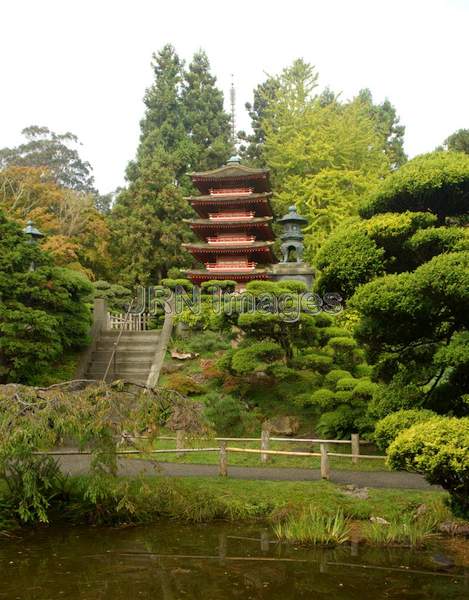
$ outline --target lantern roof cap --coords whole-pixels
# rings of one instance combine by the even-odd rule
[[[34,225],[33,221],[29,220],[28,219],[27,225],[23,230],[23,234],[29,235],[33,238],[41,238],[45,236],[45,234],[38,230]]]
[[[278,220],[279,223],[290,223],[288,222],[295,223],[304,224],[308,223],[308,220],[297,213],[295,205],[291,205],[288,209],[288,213]]]

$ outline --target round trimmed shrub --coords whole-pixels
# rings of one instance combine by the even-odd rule
[[[424,409],[412,409],[410,410],[400,410],[390,414],[380,420],[376,423],[375,430],[373,437],[378,447],[382,450],[386,450],[388,447],[400,433],[414,425],[425,421],[437,415],[433,411]]]
[[[331,409],[334,405],[335,395],[330,389],[322,388],[315,391],[311,396],[310,403],[322,409]]]
[[[333,369],[326,375],[324,381],[327,386],[332,389],[335,389],[337,383],[340,379],[347,378],[352,378],[351,372],[341,369]]]
[[[403,431],[391,444],[388,449],[388,463],[394,469],[401,469],[421,473],[430,484],[440,485],[449,492],[451,508],[457,516],[469,517],[469,416],[460,419],[452,417],[435,417]]]

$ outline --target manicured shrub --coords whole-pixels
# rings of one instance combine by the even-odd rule
[[[335,397],[334,393],[330,390],[325,388],[320,389],[315,391],[311,396],[310,400],[310,404],[318,407],[324,410],[330,410],[335,404]]]
[[[165,383],[165,387],[169,389],[174,390],[184,395],[195,395],[203,393],[204,387],[190,376],[185,374],[176,372],[177,373],[169,374]]]
[[[181,288],[187,291],[191,291],[194,286],[190,280],[182,278],[178,279],[174,279],[166,278],[161,281],[162,285],[174,291],[177,288]]]
[[[346,377],[339,379],[336,384],[336,390],[353,390],[358,383],[358,380],[352,377]]]
[[[452,417],[435,417],[401,432],[388,448],[388,462],[392,468],[418,472],[424,475],[427,481],[432,484],[440,485],[449,492],[453,511],[460,516],[469,517],[469,417],[459,419]]]
[[[319,371],[321,373],[326,373],[329,369],[333,362],[333,358],[328,355],[317,353],[308,353],[300,358],[305,367]]]
[[[469,249],[469,238],[464,229],[453,227],[430,227],[430,228],[419,230],[411,237],[405,245],[405,249],[413,254],[414,265],[417,266],[432,259],[435,256],[447,252]]]
[[[241,401],[229,395],[221,395],[215,392],[211,392],[204,397],[206,408],[204,412],[205,416],[218,435],[222,435],[239,436],[255,427],[255,419],[253,414],[248,412]]]
[[[233,355],[231,361],[231,367],[233,371],[240,375],[266,370],[271,362],[282,358],[285,354],[279,344],[268,340],[251,343],[248,347],[237,349]]]
[[[326,375],[324,381],[327,386],[332,389],[335,389],[337,383],[340,379],[347,378],[353,378],[350,372],[345,370],[339,369],[333,369]]]
[[[352,391],[352,397],[355,399],[360,399],[369,401],[377,391],[379,389],[379,385],[373,382],[368,379],[363,379],[357,382]]]
[[[322,414],[318,422],[317,429],[318,433],[323,437],[331,439],[348,437],[355,427],[355,413],[350,406],[343,404],[333,411]]]
[[[361,229],[360,224],[345,224],[330,236],[317,255],[316,264],[321,271],[315,287],[320,294],[328,292],[338,292],[345,299],[350,298],[358,286],[384,273],[384,251]]]
[[[220,290],[230,293],[234,291],[237,285],[235,281],[231,280],[212,280],[206,281],[201,283],[201,287],[202,291],[206,291],[211,293],[215,290]]]
[[[438,216],[441,222],[447,216],[457,215],[467,212],[469,200],[469,156],[463,153],[451,152],[434,152],[418,156],[384,179],[374,195],[360,210],[361,217],[368,218],[379,213],[412,211],[425,212],[430,212]]]
[[[386,450],[388,447],[401,432],[418,423],[423,422],[437,415],[433,411],[422,409],[415,409],[413,410],[401,410],[390,414],[377,422],[373,436],[375,442],[380,449]]]

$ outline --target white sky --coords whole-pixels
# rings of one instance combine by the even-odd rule
[[[138,139],[144,89],[152,83],[151,54],[168,42],[173,44],[181,57],[187,60],[200,46],[206,50],[219,84],[228,96],[231,72],[235,77],[237,96],[237,128],[248,128],[249,120],[243,104],[251,98],[253,88],[264,79],[264,72],[275,73],[299,56],[317,66],[321,86],[328,85],[348,98],[364,87],[370,87],[376,101],[388,97],[396,107],[406,128],[406,151],[412,156],[432,149],[457,128],[469,128],[469,85],[468,58],[469,0],[250,0],[1,0],[0,5],[0,69],[2,85],[0,96],[0,148],[20,142],[19,130],[31,124],[44,125],[58,132],[73,131],[83,142],[81,155],[92,163],[98,188],[103,194],[123,184],[126,162],[134,156]]]

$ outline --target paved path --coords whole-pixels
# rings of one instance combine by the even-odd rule
[[[331,481],[340,484],[352,484],[363,487],[431,490],[440,490],[439,486],[430,486],[421,475],[403,472],[332,470],[331,475]],[[157,466],[150,461],[120,458],[119,463],[119,475],[128,476],[135,476],[141,474],[152,476],[187,477],[218,477],[218,465],[188,464],[159,462]],[[299,468],[252,467],[228,466],[228,476],[235,479],[254,480],[291,481],[317,481],[321,479],[319,470]],[[74,476],[88,473],[90,457],[85,455],[59,456],[59,461],[64,472]]]

